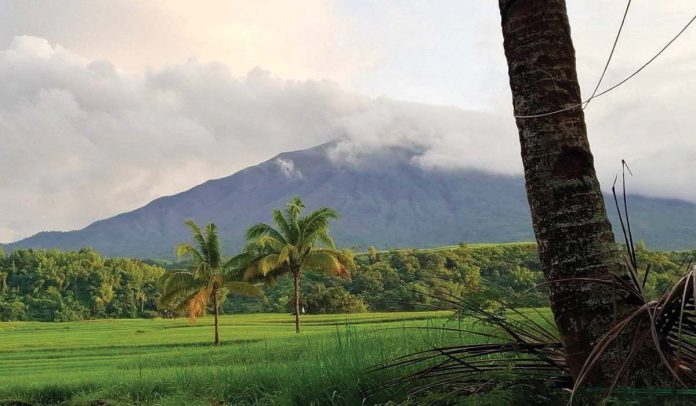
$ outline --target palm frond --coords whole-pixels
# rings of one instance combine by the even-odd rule
[[[293,228],[285,217],[283,212],[275,208],[272,212],[273,219],[278,228],[279,233],[283,235],[286,242],[291,243],[295,242],[293,238],[294,230]]]
[[[305,206],[301,199],[296,196],[291,199],[286,208],[286,212],[287,218],[291,220],[291,223],[299,220],[303,210]]]
[[[502,301],[497,301],[504,311],[512,311],[516,316],[510,317],[494,313],[465,298],[461,298],[444,291],[436,291],[429,297],[440,302],[440,309],[456,309],[488,327],[480,330],[453,328],[447,330],[482,337],[486,343],[433,348],[395,359],[390,363],[376,367],[374,371],[396,369],[421,365],[425,366],[416,372],[390,380],[386,386],[411,386],[411,396],[417,396],[429,392],[446,393],[449,399],[484,392],[497,387],[511,387],[544,383],[561,388],[568,388],[573,384],[562,347],[556,332],[540,325],[525,313],[517,312]]]
[[[183,303],[185,303],[187,313],[188,317],[191,322],[195,322],[197,317],[203,314],[209,300],[211,296],[211,287],[207,287],[202,289],[188,297]]]
[[[326,247],[335,250],[336,248],[335,243],[333,239],[329,234],[328,231],[328,227],[327,230],[324,232],[317,235],[317,241],[319,242]]]
[[[189,294],[177,304],[174,308],[174,310],[178,312],[182,312],[188,316],[188,307],[189,301],[193,299],[195,296],[199,294],[200,290],[197,290]]]
[[[321,208],[311,213],[300,221],[301,225],[302,232],[306,234],[311,234],[314,230],[321,229],[328,225],[330,219],[338,219],[338,215],[336,211],[332,209],[328,208]]]
[[[211,223],[206,226],[206,245],[207,261],[212,269],[215,270],[219,268],[221,263],[221,254],[220,249],[219,238],[217,232],[217,226],[213,223]]]
[[[241,280],[249,282],[255,282],[262,281],[275,270],[282,268],[282,264],[278,262],[279,254],[267,254],[269,255],[264,255],[255,259],[246,265],[243,269]]]
[[[280,251],[278,259],[278,264],[290,264],[292,260],[298,258],[299,254],[294,246],[290,245],[284,245]]]
[[[173,300],[182,296],[188,295],[200,289],[204,286],[203,282],[195,278],[191,272],[185,271],[170,271],[163,274],[160,278],[159,283],[162,294],[158,300],[161,305],[169,305]]]
[[[265,235],[260,237],[255,241],[255,245],[256,245],[262,250],[269,248],[272,252],[279,253],[287,244],[269,235]]]
[[[229,291],[238,295],[250,297],[257,297],[261,298],[265,296],[263,290],[255,285],[249,283],[237,281],[228,281],[222,285],[229,290]]]
[[[189,255],[192,256],[193,260],[198,263],[205,262],[205,260],[202,253],[197,249],[190,244],[187,243],[177,244],[175,251],[177,258],[183,258]]]
[[[179,270],[181,271],[170,271],[166,272],[159,277],[158,283],[161,289],[165,291],[180,286],[186,286],[194,282],[195,280],[194,274],[189,271]]]
[[[247,240],[252,241],[256,240],[264,236],[268,236],[282,243],[287,243],[284,236],[280,232],[269,225],[264,223],[259,223],[250,227],[247,231],[246,236]]]
[[[177,285],[181,283],[189,281],[194,279],[193,275],[190,271],[182,270],[175,270],[171,271],[167,271],[161,275],[158,281],[160,287],[165,288],[171,284]]]
[[[206,247],[206,240],[202,233],[202,231],[198,225],[192,220],[186,220],[184,223],[191,229],[192,235],[194,240],[202,250]]]
[[[615,324],[596,345],[582,369],[574,385],[574,393],[581,389],[593,370],[598,366],[604,355],[625,331],[630,331],[635,338],[632,346],[619,369],[615,379],[607,391],[607,397],[619,383],[619,379],[630,373],[632,367],[646,350],[656,356],[656,368],[661,368],[670,375],[674,384],[680,387],[690,387],[696,384],[696,325],[696,267],[694,267],[667,292],[655,301],[645,300],[644,305],[638,308],[624,319]]]
[[[295,197],[288,203],[284,214],[285,220],[290,230],[289,237],[289,242],[297,243],[301,236],[301,232],[300,223],[301,215],[304,208],[304,204],[299,197]]]
[[[355,259],[354,261],[355,255],[351,250],[347,249],[339,250],[327,248],[316,249],[314,252],[321,253],[326,253],[336,258],[341,265],[352,271],[356,268]]]
[[[244,270],[249,263],[245,257],[237,258],[245,253],[243,253],[231,258],[227,261],[221,266],[221,273],[226,279],[231,280],[238,280],[242,278],[244,273]]]
[[[335,248],[335,244],[329,234],[329,220],[338,218],[337,214],[334,210],[327,208],[322,208],[313,212],[308,216],[299,220],[300,233],[299,244],[306,247],[312,247],[318,242],[330,248]]]
[[[265,286],[272,287],[277,286],[278,279],[289,274],[290,270],[288,267],[284,266],[283,267],[279,267],[272,270],[262,277],[254,278],[253,281],[258,282],[263,282]]]
[[[302,266],[310,270],[331,275],[339,276],[350,279],[350,271],[342,264],[339,261],[335,256],[327,252],[313,252],[306,256]]]
[[[269,254],[259,259],[257,267],[259,272],[262,276],[266,276],[269,272],[281,266],[282,264],[278,262],[279,256],[278,254]]]
[[[246,266],[242,274],[242,280],[249,282],[256,282],[264,280],[264,276],[258,267],[258,261],[255,261]]]

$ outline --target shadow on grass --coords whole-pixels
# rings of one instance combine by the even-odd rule
[[[74,353],[83,353],[86,351],[117,350],[119,356],[137,354],[142,354],[143,351],[179,348],[203,348],[208,347],[217,348],[212,342],[198,342],[196,343],[171,343],[138,345],[130,345],[126,344],[120,345],[88,346],[77,348],[62,348],[59,353],[52,352],[42,357],[44,359],[53,359],[70,358],[74,357]],[[218,347],[222,347],[234,345],[240,345],[251,344],[264,341],[261,337],[253,339],[221,340]],[[32,359],[36,358],[34,354],[43,352],[47,352],[47,349],[40,349],[26,349],[22,350],[22,357],[13,356],[13,359],[21,359],[25,358]],[[102,357],[109,354],[99,353],[94,357]],[[85,358],[89,356],[83,356],[80,358]],[[1,402],[0,406],[4,406]],[[18,355],[14,352],[13,355]]]

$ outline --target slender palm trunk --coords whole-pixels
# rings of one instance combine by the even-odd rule
[[[218,289],[219,289],[217,284],[213,284],[212,297],[214,312],[214,345],[219,345],[219,307],[217,297]]]
[[[593,347],[615,322],[634,310],[641,304],[636,298],[607,284],[571,280],[579,278],[594,278],[609,281],[613,275],[629,279],[628,271],[622,262],[606,212],[603,197],[595,171],[582,109],[577,107],[555,114],[530,118],[517,118],[528,197],[544,275],[548,281],[560,281],[548,285],[551,305],[572,373],[577,376]],[[566,108],[581,103],[581,96],[576,74],[575,57],[564,0],[499,0],[503,35],[515,116],[528,116]],[[593,381],[607,383],[616,362],[621,360],[627,349],[618,344],[616,351],[608,351],[599,371],[594,376]]]
[[[295,319],[296,333],[300,334],[300,271],[293,271],[294,289],[294,295]]]

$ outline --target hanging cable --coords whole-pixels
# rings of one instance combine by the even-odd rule
[[[631,5],[632,0],[628,0],[622,19],[613,44],[608,58],[604,67],[601,75],[591,95],[583,107],[584,110],[589,104],[595,96],[605,76],[615,51],[625,23],[627,15]]]
[[[607,89],[593,96],[592,98],[597,98],[606,94],[614,90],[627,82],[643,70],[655,60],[684,33],[693,22],[696,21],[696,15],[689,20],[689,21],[670,41],[651,58],[634,72],[619,82]],[[544,113],[528,115],[516,115],[515,118],[527,119],[528,118],[536,118],[548,116],[564,112],[576,108],[581,107],[590,101],[592,99],[588,99],[584,101],[559,110]]]

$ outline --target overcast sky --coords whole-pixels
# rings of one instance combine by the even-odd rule
[[[522,172],[512,111],[496,1],[427,0],[415,1],[205,1],[65,0],[60,2],[0,0],[0,242],[10,242],[43,230],[78,229],[96,220],[138,207],[159,196],[176,193],[212,178],[221,177],[285,151],[304,148],[344,136],[335,158],[359,162],[361,156],[392,145],[411,146],[421,152],[413,163],[436,171],[470,167],[511,174]],[[692,176],[696,158],[696,27],[692,27],[657,61],[628,84],[593,102],[585,113],[601,182],[609,188],[623,157],[632,165],[631,190],[643,194],[696,200]],[[657,52],[696,12],[694,0],[634,0],[614,61],[604,82],[606,87],[623,78]],[[625,3],[617,0],[567,0],[583,95],[591,93],[610,49]]]

